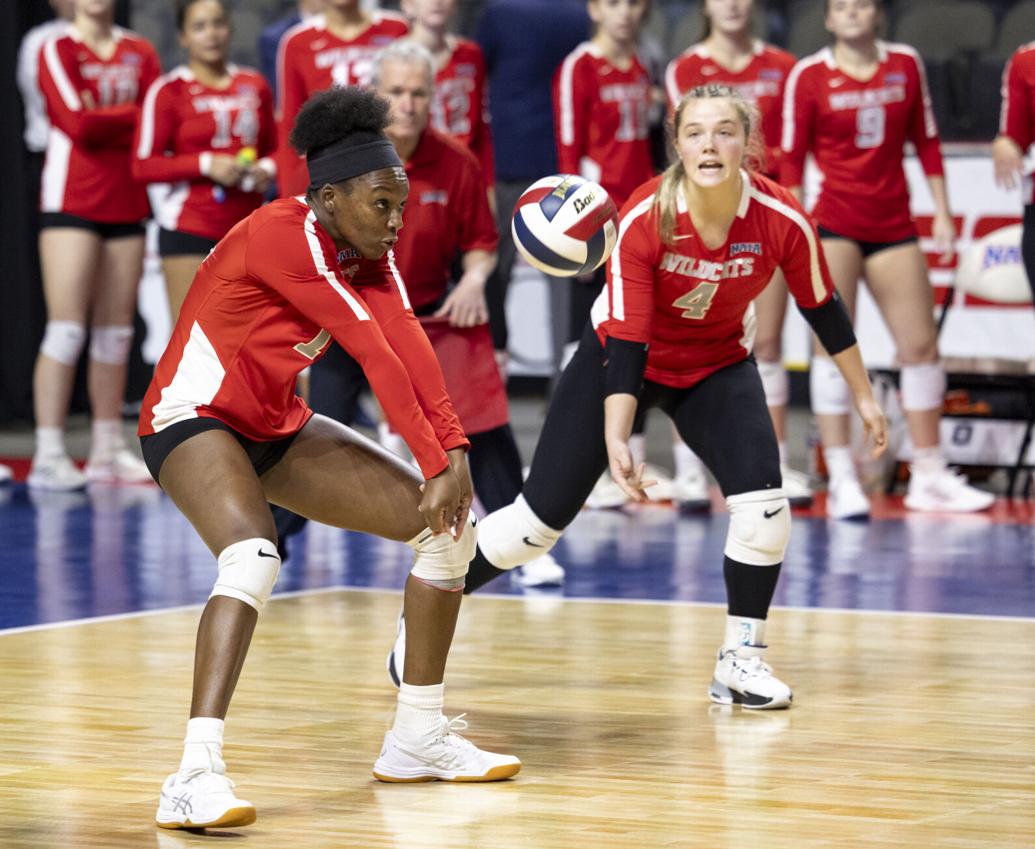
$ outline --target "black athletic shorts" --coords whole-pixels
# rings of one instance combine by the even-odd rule
[[[159,232],[159,240],[158,244],[159,254],[162,258],[169,257],[194,255],[207,256],[216,245],[218,241],[182,231],[174,231],[161,228]]]
[[[210,417],[201,416],[178,422],[156,433],[140,437],[143,458],[148,469],[155,481],[160,483],[159,476],[162,465],[169,454],[180,444],[198,433],[214,429],[222,429],[233,435],[245,450],[256,472],[260,476],[277,464],[293,443],[297,433],[272,441],[256,441],[243,436],[221,420]]]
[[[820,238],[840,239],[854,242],[858,245],[865,260],[875,254],[887,249],[918,242],[918,238],[914,235],[903,239],[889,242],[875,242],[858,240],[838,233],[823,227],[819,225],[818,232]]]
[[[43,212],[40,216],[40,228],[76,228],[89,230],[104,239],[115,239],[136,236],[144,236],[145,230],[143,222],[98,222],[65,213]]]

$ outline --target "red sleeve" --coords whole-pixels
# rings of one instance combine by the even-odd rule
[[[471,149],[480,162],[486,186],[492,187],[495,183],[494,153],[488,107],[488,89],[486,85],[486,71],[483,56],[479,50],[476,61],[475,90],[472,96],[473,109],[472,119],[473,123]]]
[[[132,165],[133,175],[138,181],[152,183],[195,179],[201,176],[200,154],[175,154],[175,136],[179,119],[174,78],[161,78],[153,83],[147,91],[136,132]]]
[[[594,93],[580,69],[586,65],[578,60],[584,53],[579,50],[567,56],[555,75],[554,84],[554,106],[556,129],[556,139],[559,173],[580,174],[580,161],[586,148],[586,132]]]
[[[290,133],[296,116],[306,98],[305,82],[299,70],[297,55],[299,51],[294,47],[300,42],[296,37],[283,37],[280,42],[277,64],[277,102],[276,117],[278,124],[278,152],[276,156],[278,172],[286,178],[298,170],[298,156],[291,146],[289,140]]]
[[[1024,150],[1030,146],[1035,136],[1032,129],[1032,104],[1033,94],[1022,76],[1019,58],[1019,50],[1009,60],[1004,70],[1002,88],[1002,102],[999,129],[1000,134],[1010,137]]]
[[[653,195],[635,202],[631,200],[623,210],[616,245],[607,263],[607,281],[609,297],[610,317],[607,327],[608,336],[634,342],[649,343],[651,335],[654,306],[654,272],[660,240],[655,216],[651,210]]]
[[[271,90],[266,80],[258,76],[257,81],[260,97],[259,116],[259,135],[257,141],[257,151],[260,158],[271,156],[275,153],[278,145],[278,135],[273,106],[273,98]]]
[[[778,197],[761,195],[766,205],[781,214],[774,216],[777,228],[776,240],[780,250],[780,267],[784,273],[789,290],[799,306],[806,309],[820,306],[828,301],[835,290],[825,259],[815,224],[789,191],[783,189]]]
[[[444,451],[414,392],[409,373],[390,345],[378,323],[364,306],[359,296],[338,271],[333,247],[317,231],[311,215],[303,221],[272,219],[251,234],[246,251],[245,266],[248,272],[268,285],[309,319],[326,330],[361,366],[393,430],[405,438],[426,480],[441,472],[449,464]]]
[[[926,175],[931,176],[944,176],[944,164],[941,151],[940,140],[927,82],[925,69],[918,55],[912,55],[910,65],[912,78],[911,82],[917,95],[913,100],[909,135],[916,147],[918,158]]]
[[[472,161],[470,166],[462,169],[458,181],[456,198],[452,201],[460,216],[460,229],[458,246],[461,251],[483,250],[491,252],[496,250],[499,242],[496,224],[488,203],[487,188],[480,168]]]
[[[782,185],[795,187],[803,185],[805,158],[811,144],[815,114],[815,107],[804,71],[806,66],[800,61],[792,70],[788,78],[784,94],[780,173],[780,181]]]
[[[364,276],[362,286],[357,276],[357,290],[379,324],[391,347],[409,373],[409,380],[422,410],[430,422],[442,449],[469,448],[470,444],[463,430],[446,389],[440,365],[426,334],[410,308],[403,284],[390,253]]]
[[[80,93],[88,87],[80,75],[72,41],[64,38],[47,40],[41,51],[39,67],[39,84],[47,104],[47,109],[51,122],[75,142],[86,146],[127,147],[131,145],[139,106],[134,103],[99,108],[85,109]]]

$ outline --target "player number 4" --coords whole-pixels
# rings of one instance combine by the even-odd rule
[[[331,340],[331,335],[325,329],[321,329],[319,334],[310,341],[303,343],[299,343],[294,346],[294,350],[305,356],[311,360],[315,360]]]
[[[719,288],[719,284],[711,282],[703,281],[690,291],[673,302],[673,306],[683,309],[682,317],[699,320],[705,317]]]

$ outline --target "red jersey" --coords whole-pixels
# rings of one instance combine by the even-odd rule
[[[827,302],[834,291],[815,227],[790,191],[763,176],[742,172],[743,188],[740,203],[725,243],[713,250],[704,244],[695,230],[682,192],[678,192],[675,234],[672,244],[661,243],[654,195],[662,178],[655,178],[637,189],[621,212],[617,243],[607,263],[608,286],[593,306],[592,321],[602,342],[608,337],[649,344],[645,378],[667,386],[688,388],[721,369],[746,358],[752,350],[755,328],[753,300],[766,288],[776,267],[783,269],[790,292],[801,307],[811,308]]]
[[[238,155],[243,147],[255,148],[263,167],[276,173],[271,157],[277,146],[270,88],[259,72],[230,65],[227,69],[231,79],[228,87],[217,89],[201,84],[187,66],[179,66],[157,80],[147,91],[135,142],[134,174],[143,182],[168,184],[155,212],[159,225],[168,230],[181,231],[214,240],[222,238],[235,224],[262,204],[262,194],[219,185],[205,176],[212,154]]]
[[[905,142],[911,139],[926,175],[939,176],[944,173],[939,137],[922,62],[912,47],[877,41],[879,66],[872,78],[864,83],[846,75],[837,67],[831,47],[798,61],[787,83],[784,114],[782,182],[790,186],[801,186],[806,152],[811,150],[824,179],[813,214],[820,225],[841,235],[862,241],[892,242],[918,234],[910,214],[908,189],[903,163]]]
[[[999,132],[1013,140],[1025,152],[1035,141],[1035,41],[1019,47],[1011,57],[1004,70],[1002,88],[1002,103]],[[1023,190],[1024,204],[1033,204],[1033,191],[1030,167],[1027,167]]]
[[[591,42],[584,42],[566,57],[554,78],[554,106],[559,173],[577,174],[599,183],[620,207],[636,187],[653,175],[649,136],[649,113],[651,102],[651,83],[649,75],[637,57],[632,57],[629,68],[623,71],[603,55],[599,47]]]
[[[405,170],[410,184],[409,195],[404,214],[404,224],[394,251],[396,261],[414,309],[419,310],[438,301],[444,294],[451,275],[451,267],[458,251],[482,250],[494,252],[498,243],[496,226],[488,204],[486,188],[478,162],[472,153],[455,140],[428,128],[423,133],[417,147],[405,164]]]
[[[776,179],[780,169],[783,95],[787,79],[796,61],[792,54],[756,39],[753,43],[753,58],[739,73],[729,70],[714,58],[704,43],[695,44],[670,62],[665,72],[665,84],[670,106],[673,110],[685,93],[696,86],[708,84],[724,84],[736,88],[744,98],[757,105],[761,115],[761,133],[765,147],[766,159],[764,173]]]
[[[288,198],[264,206],[236,225],[201,265],[183,305],[171,339],[144,398],[139,429],[141,435],[153,434],[175,423],[200,416],[215,417],[250,439],[268,441],[295,434],[308,420],[312,413],[295,391],[296,375],[321,356],[332,338],[360,363],[393,430],[404,438],[427,479],[447,466],[445,450],[468,445],[450,402],[435,355],[408,302],[404,286],[395,269],[391,253],[376,262],[363,259],[353,250],[339,251],[302,198]]]
[[[117,27],[112,32],[116,47],[110,59],[100,58],[83,40],[72,25],[43,44],[39,65],[39,80],[51,124],[41,185],[41,211],[65,213],[98,222],[129,223],[145,219],[150,213],[145,187],[135,180],[131,172],[131,150],[134,130],[145,91],[160,73],[159,60],[152,45],[141,36]]]
[[[408,25],[403,17],[392,13],[375,10],[369,13],[371,24],[352,41],[342,40],[327,28],[325,15],[315,15],[287,31],[279,42],[277,60],[277,115],[280,132],[280,147],[278,157],[278,184],[282,197],[304,193],[309,183],[304,159],[293,152],[288,140],[296,115],[308,97],[331,86],[366,85],[370,82],[373,69],[373,58],[381,48],[408,33]]]
[[[488,111],[485,61],[480,47],[469,39],[451,37],[452,49],[447,64],[436,72],[430,110],[431,127],[452,136],[469,148],[479,160],[487,184],[494,185],[494,159]]]

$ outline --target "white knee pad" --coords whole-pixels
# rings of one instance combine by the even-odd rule
[[[832,360],[822,357],[813,357],[810,367],[810,390],[812,411],[816,414],[843,415],[851,413],[852,408],[850,390],[839,370]]]
[[[724,554],[736,562],[758,566],[770,566],[782,563],[789,539],[791,523],[790,514],[790,505],[781,488],[755,491],[731,496],[725,500],[731,515]]]
[[[551,528],[541,521],[520,494],[515,502],[490,514],[482,521],[479,532],[479,546],[482,553],[491,564],[500,570],[509,570],[529,562],[549,552],[560,538],[562,531]]]
[[[448,534],[434,535],[429,528],[407,543],[416,551],[411,574],[421,582],[442,590],[454,592],[463,590],[469,564],[475,554],[477,539],[476,518],[472,512],[458,541]]]
[[[946,376],[940,361],[918,365],[903,365],[900,374],[900,381],[902,408],[907,411],[925,411],[943,408],[946,386]]]
[[[120,365],[128,361],[133,334],[133,328],[129,326],[96,326],[91,328],[90,358],[98,362],[113,365]]]
[[[48,321],[40,348],[41,353],[67,366],[75,366],[85,342],[86,334],[85,326],[77,322],[65,321]]]
[[[757,366],[765,394],[767,407],[783,407],[787,405],[789,400],[789,382],[787,372],[782,363],[778,361],[764,361],[758,360]]]
[[[221,552],[218,558],[219,575],[209,598],[220,595],[237,599],[261,612],[272,591],[280,569],[281,561],[273,542],[262,538],[252,538],[230,545]]]

